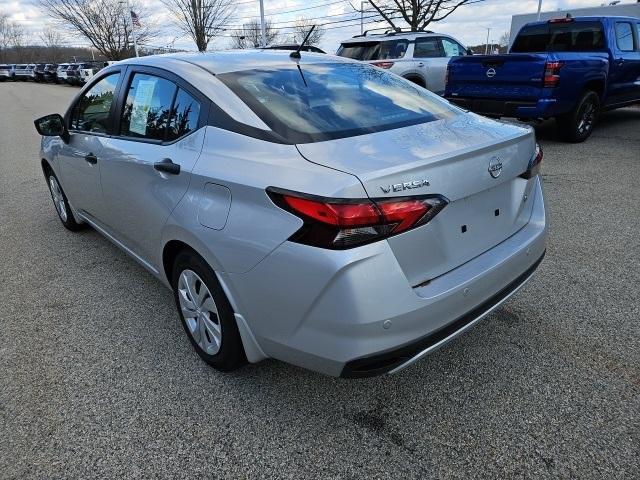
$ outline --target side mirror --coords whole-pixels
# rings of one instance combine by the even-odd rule
[[[50,114],[35,120],[34,123],[36,129],[39,134],[43,136],[60,136],[66,144],[69,140],[69,133],[64,123],[64,120],[62,116],[58,114]]]
[[[472,49],[468,48],[466,51],[466,54],[469,55],[474,55],[474,53]]]

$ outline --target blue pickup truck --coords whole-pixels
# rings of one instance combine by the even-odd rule
[[[581,142],[589,137],[601,111],[625,106],[640,101],[640,19],[627,17],[568,17],[527,24],[520,30],[508,54],[468,56],[451,59],[448,67],[445,97],[452,102],[474,112],[493,117],[514,117],[525,120],[555,118],[560,132],[566,141]]]

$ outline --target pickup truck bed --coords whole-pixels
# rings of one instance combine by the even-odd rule
[[[570,141],[582,141],[588,137],[600,111],[626,105],[640,100],[640,20],[626,17],[579,17],[526,24],[518,35],[509,54],[470,56],[454,58],[449,62],[445,97],[463,108],[492,117],[515,117],[524,119],[555,118],[565,138]]]

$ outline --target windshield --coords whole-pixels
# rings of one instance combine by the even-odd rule
[[[408,40],[402,39],[397,40],[354,43],[345,43],[341,45],[337,53],[338,56],[359,60],[377,60],[396,59],[403,58],[405,54],[409,44]]]
[[[601,22],[582,22],[550,23],[526,26],[522,28],[514,42],[511,52],[518,53],[529,53],[554,51],[558,52],[565,51],[571,52],[592,51],[604,49],[604,34]]]
[[[358,63],[319,64],[305,65],[299,70],[293,61],[290,66],[284,66],[227,73],[216,76],[235,92],[271,129],[292,143],[306,143],[353,136],[454,117],[458,110],[429,92],[381,69]]]

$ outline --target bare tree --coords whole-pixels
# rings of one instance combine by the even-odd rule
[[[12,48],[16,50],[21,50],[24,35],[24,31],[21,25],[20,25],[15,22],[11,21],[8,15],[4,13],[0,13],[0,60],[4,61],[7,49]]]
[[[63,37],[59,30],[50,26],[45,27],[40,34],[40,38],[42,42],[49,52],[49,56],[52,62],[56,63],[61,50],[61,46],[63,39]]]
[[[419,31],[423,30],[432,22],[436,22],[442,20],[451,14],[457,9],[471,0],[370,0],[369,2],[377,12],[394,30],[399,30],[399,20],[404,20],[409,26],[411,31]]]
[[[510,39],[510,32],[506,31],[500,36],[498,43],[500,47],[508,47]]]
[[[231,48],[243,49],[250,48],[257,48],[262,46],[261,26],[259,20],[252,20],[247,23],[244,23],[241,30],[237,31],[232,34],[231,44]],[[272,44],[277,42],[279,37],[279,33],[277,29],[273,27],[271,20],[265,20],[265,35],[267,45]]]
[[[301,17],[296,20],[294,27],[294,34],[295,40],[299,43],[303,42],[307,35],[314,25],[314,21]],[[325,29],[317,25],[307,40],[306,44],[311,45],[318,45],[326,33]]]
[[[118,60],[132,56],[133,33],[139,43],[143,43],[157,35],[158,31],[156,26],[139,3],[131,1],[131,8],[141,19],[141,26],[132,31],[131,13],[127,9],[124,2],[117,0],[39,0],[40,4],[46,12],[63,26],[90,41],[93,46],[102,54],[110,60]]]
[[[230,18],[234,11],[232,0],[162,0],[174,16],[176,22],[182,31],[193,39],[199,51],[206,51],[209,43],[212,39],[221,34],[229,23]]]

